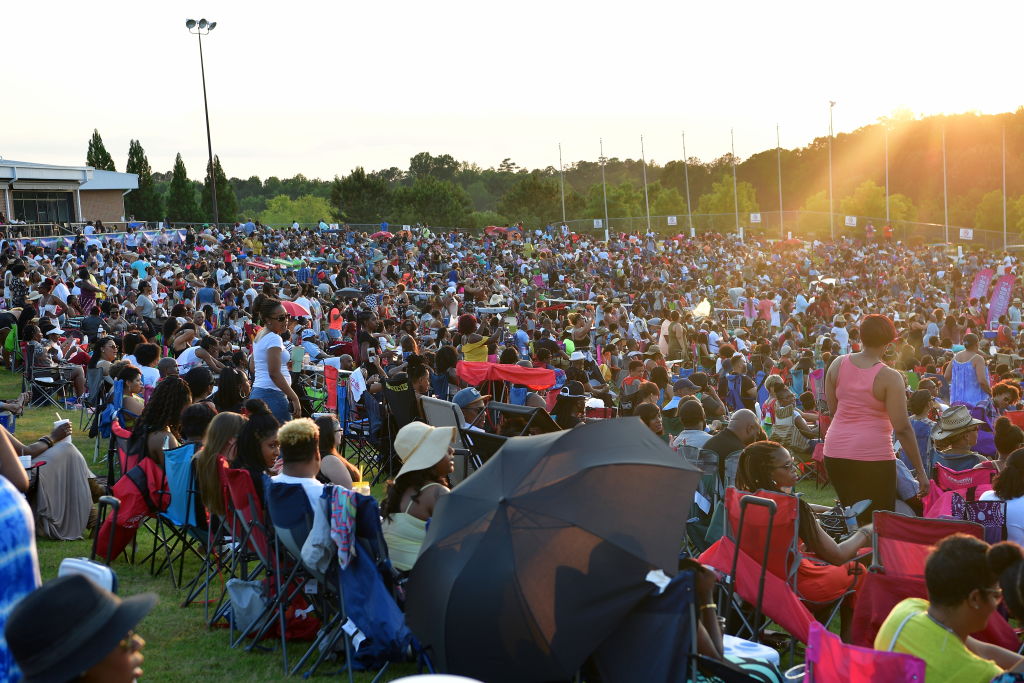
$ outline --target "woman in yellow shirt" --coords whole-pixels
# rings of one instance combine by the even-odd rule
[[[1024,658],[1014,652],[973,638],[970,634],[983,630],[1002,599],[1003,591],[998,582],[1001,575],[1023,559],[1020,546],[1005,542],[990,546],[977,538],[957,533],[940,542],[926,561],[925,576],[929,600],[909,598],[897,604],[881,626],[874,643],[875,649],[911,654],[925,661],[927,682],[987,683],[1004,672],[1024,672]]]
[[[489,337],[481,336],[477,331],[479,324],[475,316],[471,314],[464,314],[458,318],[458,331],[461,336],[461,352],[465,361],[476,362],[487,362]]]

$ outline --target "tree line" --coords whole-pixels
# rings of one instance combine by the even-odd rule
[[[1002,228],[1001,151],[1003,132],[1006,140],[1007,221],[1012,231],[1024,231],[1024,107],[1015,112],[995,115],[966,114],[917,118],[903,111],[853,131],[836,135],[832,140],[834,212],[877,218],[885,217],[885,149],[888,145],[889,210],[893,222],[944,223],[942,136],[945,131],[949,224],[997,231]],[[221,222],[250,218],[268,223],[337,221],[359,224],[424,222],[436,226],[475,228],[521,222],[531,227],[562,219],[562,194],[559,168],[525,169],[508,158],[488,169],[444,154],[420,153],[411,158],[407,167],[370,170],[361,167],[331,180],[311,179],[300,174],[290,178],[227,178],[218,158],[214,159]],[[737,199],[741,213],[779,210],[779,165],[781,161],[782,210],[807,212],[798,228],[805,233],[827,230],[828,219],[811,212],[828,212],[828,136],[821,136],[801,148],[762,151],[736,163],[737,189],[734,198],[731,154],[708,161],[696,159],[647,162],[647,198],[652,216],[687,214],[687,175],[694,214],[720,214],[721,227],[729,226]],[[610,158],[604,168],[606,187],[602,189],[600,163],[587,159],[564,166],[564,211],[568,220],[604,218],[605,210],[612,219],[646,214],[641,160]],[[196,222],[212,220],[207,183],[190,179],[179,154],[171,172],[153,173],[139,141],[132,140],[126,170],[139,174],[140,189],[126,196],[126,211],[138,218]],[[113,161],[96,130],[88,145],[87,164],[113,171]]]

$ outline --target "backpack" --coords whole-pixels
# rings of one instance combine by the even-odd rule
[[[725,402],[730,411],[739,410],[745,408],[742,397],[743,391],[743,383],[744,375],[731,373],[726,376],[727,386],[728,389]]]

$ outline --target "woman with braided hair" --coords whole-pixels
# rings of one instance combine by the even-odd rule
[[[797,589],[801,598],[815,603],[830,603],[848,591],[856,591],[863,581],[865,567],[854,560],[860,550],[871,545],[873,530],[871,525],[861,527],[850,537],[839,544],[825,532],[815,516],[815,512],[825,512],[827,508],[806,503],[802,498],[798,498],[799,514],[799,536],[806,549],[824,562],[813,561],[805,557],[801,560],[797,575]],[[787,449],[774,441],[757,441],[747,446],[741,453],[736,478],[737,489],[753,492],[764,490],[790,494],[798,479],[797,464]],[[847,641],[854,603],[855,595],[843,603],[841,610],[841,636]]]
[[[145,438],[145,455],[155,459],[163,467],[163,450],[177,448],[179,445],[181,412],[193,402],[188,383],[180,377],[170,376],[158,383],[152,395],[135,424],[132,438]]]

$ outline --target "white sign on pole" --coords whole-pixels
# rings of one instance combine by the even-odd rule
[[[411,228],[411,226],[409,225],[403,225],[403,230],[410,230]]]
[[[792,239],[792,233],[791,231],[787,231],[787,239]]]
[[[857,227],[857,216],[845,216],[845,225],[848,227]]]
[[[960,239],[965,240],[973,240],[973,229],[967,228],[960,228],[959,233]]]
[[[676,226],[677,224],[677,216],[668,216],[667,219],[667,224],[670,226]]]
[[[738,235],[741,242],[744,240],[744,230],[743,226],[740,226],[738,230]]]
[[[594,219],[594,229],[603,229],[603,219]]]
[[[762,222],[761,219],[761,214],[759,213],[751,213],[750,216],[750,222],[758,224]]]
[[[691,239],[695,238],[695,228],[691,227],[689,230],[690,236]]]

